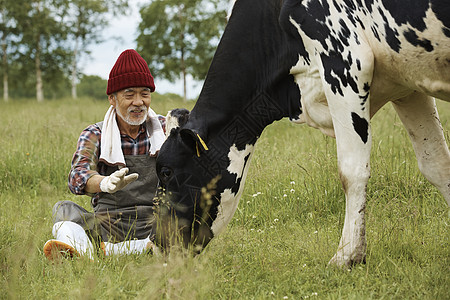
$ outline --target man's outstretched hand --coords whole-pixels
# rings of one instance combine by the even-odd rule
[[[114,193],[123,188],[130,183],[136,180],[139,176],[137,173],[133,173],[129,175],[125,175],[128,173],[129,169],[127,168],[123,168],[117,171],[116,171],[109,176],[105,177],[100,183],[100,188],[102,192],[110,193]]]

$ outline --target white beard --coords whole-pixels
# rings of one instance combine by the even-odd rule
[[[130,112],[137,110],[147,111],[147,107],[144,105],[137,107],[130,107],[127,109],[127,113],[126,116],[122,114],[120,110],[118,109],[116,109],[117,114],[128,124],[133,126],[140,125],[145,122],[147,118],[147,116],[146,112],[142,118],[137,120],[133,120],[130,115]],[[116,107],[118,107],[118,102],[116,98]]]

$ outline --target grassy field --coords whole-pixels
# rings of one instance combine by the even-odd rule
[[[367,263],[345,271],[326,266],[338,246],[344,215],[344,197],[336,170],[335,141],[322,135],[319,131],[284,120],[268,127],[259,140],[239,208],[226,232],[213,240],[202,254],[194,258],[175,254],[168,258],[145,256],[109,257],[93,262],[81,258],[52,264],[43,255],[42,246],[51,236],[51,208],[58,200],[73,200],[89,209],[89,197],[70,195],[66,182],[71,160],[79,133],[89,124],[102,120],[108,106],[106,101],[72,100],[50,101],[42,104],[26,101],[0,103],[0,130],[2,138],[0,148],[0,299],[7,299],[91,299],[358,299],[450,299],[450,220],[449,209],[443,197],[419,173],[413,151],[404,129],[389,104],[373,120],[372,176],[368,189],[367,224]],[[181,102],[155,95],[152,106],[156,111],[164,114],[171,108],[186,106]],[[450,118],[450,103],[438,102],[441,119],[449,142]]]

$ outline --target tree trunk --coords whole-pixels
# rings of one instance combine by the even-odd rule
[[[41,62],[40,58],[41,50],[41,46],[39,36],[38,34],[36,53],[35,54],[35,59],[36,79],[36,97],[38,102],[43,102],[44,100],[43,88],[42,83],[42,77]]]
[[[77,99],[77,64],[78,44],[78,38],[76,38],[74,51],[73,52],[72,71],[71,77],[72,92],[71,90],[72,97],[73,99]]]
[[[184,49],[182,49],[181,54],[181,66],[183,81],[183,98],[184,102],[187,102],[187,92],[186,75],[186,70],[184,58]]]
[[[183,101],[187,103],[187,94],[186,79],[186,75],[185,56],[184,58],[185,52],[184,45],[185,35],[184,30],[181,30],[180,34],[181,48],[181,52],[180,65],[182,74],[183,84]],[[184,12],[185,6],[182,2],[178,7],[178,17],[180,24],[184,24]]]
[[[3,66],[3,98],[5,102],[8,102],[9,100],[8,81],[8,70],[7,51],[7,47],[5,34],[3,34],[2,39],[2,46],[3,54],[2,58]]]

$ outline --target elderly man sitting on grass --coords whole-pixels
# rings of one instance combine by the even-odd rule
[[[44,244],[44,253],[50,260],[62,255],[74,256],[85,255],[92,259],[95,252],[100,249],[103,255],[141,253],[151,251],[153,246],[151,229],[153,218],[152,207],[158,181],[155,168],[156,157],[165,138],[162,126],[165,118],[156,115],[150,107],[152,93],[155,89],[154,81],[146,62],[135,50],[126,50],[121,54],[110,72],[107,88],[108,99],[111,105],[105,116],[103,121],[89,126],[80,134],[69,177],[69,189],[75,194],[92,196],[93,213],[70,201],[59,201],[53,208],[54,225],[52,231],[54,238]]]

